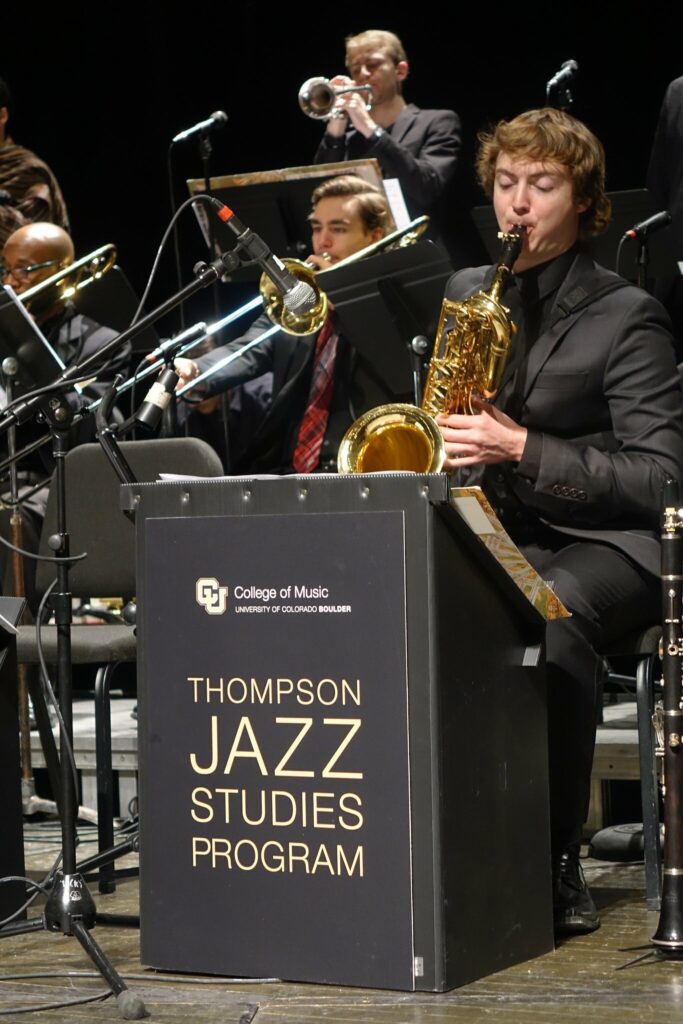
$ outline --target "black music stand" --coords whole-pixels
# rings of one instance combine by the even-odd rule
[[[21,370],[22,387],[40,387],[50,382],[65,368],[64,363],[10,287],[3,286],[0,295],[0,362],[8,357],[16,359]]]
[[[412,395],[418,405],[421,399],[421,369],[431,350],[440,312],[445,283],[453,272],[447,253],[432,241],[422,240],[417,243],[321,273],[318,279],[333,304],[343,334],[367,362],[394,397]]]
[[[120,333],[130,325],[139,305],[139,300],[120,266],[116,265],[93,285],[80,289],[72,299],[79,312]],[[131,344],[133,353],[146,353],[155,349],[159,343],[159,337],[153,326],[149,327],[133,337]]]
[[[304,258],[311,250],[308,216],[311,208],[311,193],[323,180],[344,174],[355,174],[379,188],[383,192],[382,174],[376,159],[364,159],[334,164],[324,164],[228,176],[212,177],[208,182],[210,194],[237,211],[241,220],[268,242],[269,247],[282,258]],[[234,244],[234,235],[224,224],[216,222],[215,237],[221,249],[230,249]],[[234,281],[257,280],[262,273],[259,265],[238,269],[230,275]],[[194,208],[207,245],[210,245],[209,224],[205,208],[196,203]],[[207,192],[205,179],[189,179],[187,183],[191,195]],[[392,217],[386,230],[394,231],[395,225]]]
[[[607,193],[612,205],[612,215],[606,231],[585,243],[592,257],[604,267],[613,270],[634,283],[638,280],[639,246],[635,240],[626,239],[617,267],[619,244],[626,232],[636,224],[657,212],[657,207],[649,191],[644,188]],[[670,279],[677,275],[676,261],[668,229],[647,237],[648,255],[647,264],[650,277]],[[470,212],[487,252],[494,263],[500,254],[499,229],[492,206],[477,206]]]

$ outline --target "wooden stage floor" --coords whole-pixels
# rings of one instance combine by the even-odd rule
[[[99,926],[92,932],[112,963],[144,1000],[152,1020],[161,1024],[246,1024],[253,1019],[256,1024],[436,1024],[490,1022],[554,1024],[656,1022],[680,1022],[683,1017],[683,963],[649,961],[619,972],[617,968],[640,954],[623,950],[647,944],[659,918],[645,909],[642,865],[618,865],[586,860],[586,874],[602,915],[603,927],[592,935],[565,941],[554,952],[446,994],[409,994],[286,983],[160,975],[140,968],[138,930]],[[120,1020],[115,1000],[18,1014],[18,1008],[73,1000],[105,991],[100,977],[72,976],[1,981],[0,988],[0,1020],[94,1023]],[[40,932],[0,941],[0,976],[49,972],[92,972],[92,967],[75,938]],[[30,824],[26,829],[27,870],[32,878],[41,879],[58,852],[58,833],[54,823]],[[121,882],[116,893],[102,897],[91,887],[99,912],[138,912],[138,882]],[[94,833],[86,828],[78,830],[84,842],[78,856],[88,856]],[[136,862],[132,854],[119,865]]]

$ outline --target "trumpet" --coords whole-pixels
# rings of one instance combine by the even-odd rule
[[[372,103],[372,88],[368,85],[332,86],[329,79],[322,77],[313,77],[304,82],[299,91],[298,100],[301,110],[308,116],[317,120],[327,120],[335,116],[335,109],[338,96],[346,93],[357,92],[368,92],[368,97],[365,109],[370,110]]]
[[[108,243],[54,273],[47,278],[21,293],[18,297],[21,302],[28,307],[35,298],[42,295],[50,288],[60,288],[55,301],[64,301],[106,274],[115,264],[117,252],[115,245]]]

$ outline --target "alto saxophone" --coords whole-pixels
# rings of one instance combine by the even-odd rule
[[[338,454],[338,472],[343,473],[368,473],[381,471],[406,470],[422,473],[441,471],[445,457],[443,439],[434,417],[440,413],[473,413],[472,397],[477,396],[489,401],[497,392],[508,357],[515,328],[507,309],[500,300],[513,266],[521,250],[525,228],[516,225],[510,233],[500,233],[502,249],[491,286],[465,300],[455,301],[444,299],[421,407],[400,403],[385,404],[367,412],[354,422],[343,437]]]

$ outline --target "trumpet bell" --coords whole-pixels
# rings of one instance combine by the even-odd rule
[[[320,77],[313,77],[304,82],[298,94],[298,100],[301,110],[309,117],[320,120],[326,119],[329,115],[336,102],[336,92],[329,84],[328,78]]]
[[[338,473],[370,473],[382,471],[410,471],[418,473],[440,472],[445,459],[444,441],[435,420],[418,407],[404,403],[389,403],[371,410],[357,419],[344,435],[338,453]]]
[[[273,323],[288,333],[299,336],[304,336],[314,333],[322,327],[328,313],[328,298],[316,282],[315,269],[302,262],[291,258],[283,261],[288,271],[299,280],[309,284],[316,292],[316,304],[304,314],[296,314],[287,309],[283,301],[283,297],[266,274],[262,275],[259,288],[266,314]]]
[[[331,117],[339,95],[346,93],[363,91],[369,94],[365,109],[370,109],[372,91],[369,85],[342,86],[338,87],[332,86],[327,78],[321,77],[313,77],[304,82],[299,91],[298,98],[299,105],[304,114],[314,119],[321,120],[326,120]]]

